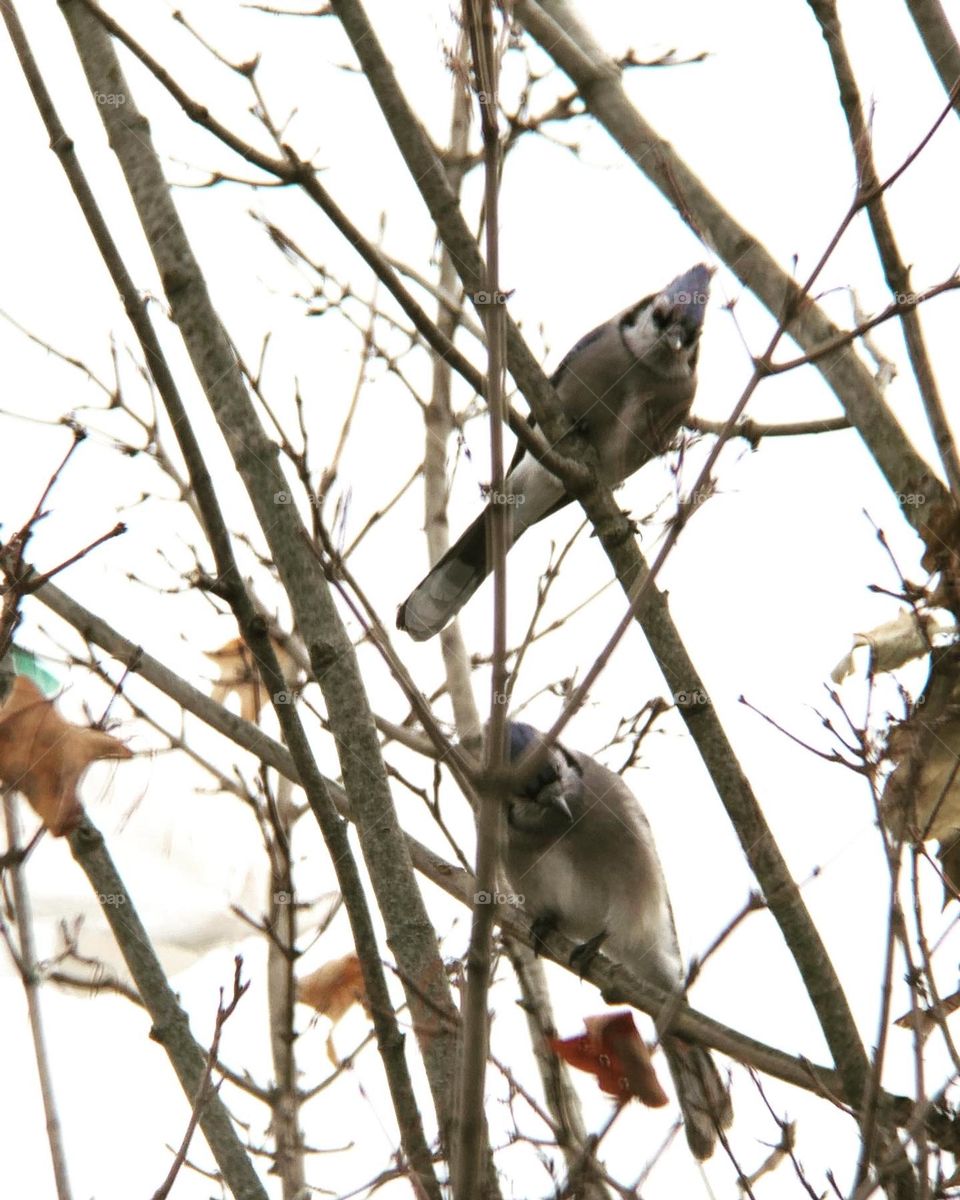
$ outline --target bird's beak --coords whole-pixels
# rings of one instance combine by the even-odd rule
[[[557,794],[546,799],[546,803],[562,813],[568,821],[572,823],[573,819],[570,809],[566,801],[562,795]]]

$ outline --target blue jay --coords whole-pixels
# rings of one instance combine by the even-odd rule
[[[565,414],[595,451],[599,479],[609,487],[616,486],[653,458],[665,452],[691,408],[696,388],[696,366],[711,273],[702,263],[679,276],[658,293],[650,295],[585,335],[563,359],[552,380]],[[400,606],[396,624],[418,641],[426,640],[438,633],[462,608],[493,568],[486,545],[489,504]],[[508,549],[531,526],[571,501],[560,480],[520,444],[507,473],[500,502],[506,506]]]
[[[674,994],[683,989],[684,973],[666,885],[647,820],[638,802],[621,778],[588,756],[557,745],[552,748],[539,772],[507,799],[502,862],[512,890],[522,896],[537,935],[552,927],[582,944],[575,956],[593,955],[601,943],[608,954],[643,980]],[[702,1161],[712,1154],[719,1130],[732,1124],[730,1095],[708,1050],[666,1032],[661,1041],[683,1114],[687,1141],[694,1155]],[[526,724],[509,723],[509,756],[513,761],[543,741],[543,735]]]

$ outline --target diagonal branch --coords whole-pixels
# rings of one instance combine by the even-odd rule
[[[166,1200],[187,1157],[190,1144],[204,1108],[219,1090],[219,1084],[213,1084],[212,1077],[217,1063],[223,1028],[249,987],[249,981],[241,985],[242,956],[236,955],[234,965],[233,989],[230,1001],[225,1006],[223,991],[221,987],[213,1037],[206,1058],[206,1062],[185,1133],[166,1177],[150,1200]]]
[[[94,893],[101,897],[101,906],[152,1022],[151,1037],[164,1048],[191,1104],[199,1097],[207,1069],[208,1056],[190,1032],[189,1019],[168,982],[130,896],[113,863],[101,833],[85,815],[81,825],[68,837],[71,853],[88,878]],[[266,1200],[266,1193],[237,1134],[229,1114],[215,1089],[198,1109],[198,1122],[226,1183],[237,1200]]]
[[[417,884],[388,783],[377,732],[354,649],[334,603],[331,590],[295,507],[276,500],[286,487],[276,448],[257,416],[229,340],[212,305],[206,284],[172,199],[144,118],[139,114],[110,38],[84,5],[69,0],[62,5],[92,92],[120,92],[127,97],[122,113],[101,105],[100,112],[161,276],[172,315],[250,499],[310,655],[314,675],[322,691],[365,862],[407,994],[443,1136],[450,1127],[450,1098],[455,1065],[457,1016],[433,929]],[[170,417],[195,482],[220,573],[245,640],[253,650],[310,803],[324,835],[348,909],[406,1154],[430,1195],[440,1194],[386,984],[359,872],[346,833],[316,765],[294,704],[290,703],[265,627],[242,585],[215,496],[200,491],[207,464],[181,407],[164,393]]]
[[[867,205],[868,215],[887,283],[894,297],[910,296],[912,292],[909,268],[903,259],[889,218],[872,154],[870,133],[864,115],[862,101],[844,41],[835,0],[808,0],[826,42],[838,85],[840,102],[846,119],[856,164],[859,192],[873,194]],[[935,441],[955,502],[960,503],[960,461],[923,335],[919,314],[915,305],[907,305],[900,314],[908,354]]]
[[[438,1198],[439,1190],[422,1127],[379,956],[376,939],[361,880],[342,823],[324,787],[294,707],[275,700],[286,695],[283,676],[263,625],[244,587],[203,456],[189,422],[144,304],[119,254],[60,121],[13,8],[8,4],[2,12],[22,67],[54,147],[106,265],[121,296],[179,440],[217,562],[221,584],[275,702],[283,733],[294,756],[310,802],[321,824],[350,914],[357,948],[362,958],[378,1039],[408,1159],[430,1195]],[[93,90],[124,94],[131,105],[131,120],[138,128],[124,130],[135,141],[141,156],[138,183],[148,187],[159,179],[163,190],[152,192],[151,216],[168,216],[169,194],[151,154],[145,124],[136,113],[120,69],[104,34],[92,19],[70,4],[70,16],[85,21],[94,39],[100,38],[98,65],[103,74],[94,73]],[[185,268],[190,254],[159,265],[174,307],[183,294]],[[172,230],[179,227],[175,218],[150,238],[153,245],[170,243]],[[203,365],[210,368],[216,362],[208,355]],[[230,349],[218,324],[221,344]],[[205,298],[207,293],[198,273],[196,277]],[[201,377],[210,385],[209,375],[200,368]]]
[[[952,96],[954,108],[960,115],[960,98],[955,91],[957,82],[960,78],[960,47],[940,0],[905,0],[906,6],[915,24],[933,65],[948,95]]]
[[[926,301],[944,293],[960,287],[960,278],[955,274],[940,283],[918,293],[905,291],[897,292],[894,301],[873,317],[861,322],[853,329],[842,332],[810,353],[782,362],[765,364],[765,370],[770,375],[780,374],[814,362],[834,350],[848,345],[865,336],[868,332],[896,316],[903,316]]]
[[[72,600],[58,593],[50,607],[87,638],[117,658],[182,707],[230,739],[243,750],[254,754],[298,784],[299,778],[290,753],[255,726],[224,709]],[[681,1034],[711,1046],[748,1065],[802,1088],[839,1097],[844,1094],[844,1082],[835,1070],[788,1055],[714,1021],[682,1004],[677,1008],[676,1027]],[[474,876],[448,862],[408,834],[407,842],[416,870],[464,906],[472,907],[477,888]],[[625,984],[621,971],[599,955],[585,975],[614,1002],[627,1002],[655,1017],[662,1009],[662,999],[640,985]],[[525,947],[534,944],[525,922],[502,906],[497,906],[496,921],[509,937]],[[946,1147],[960,1148],[960,1130],[947,1115],[931,1113],[933,1138]],[[883,1104],[902,1126],[915,1119],[915,1107],[909,1099],[883,1093]],[[573,943],[557,935],[545,943],[552,959],[566,969]],[[342,817],[352,819],[349,801],[341,787],[332,780],[324,779]],[[50,603],[53,584],[45,585],[38,598]]]
[[[800,285],[780,267],[759,240],[729,214],[665,139],[635,109],[621,83],[619,70],[577,19],[566,0],[517,0],[514,13],[544,50],[576,84],[590,113],[680,214],[683,220],[705,241],[778,320],[785,311],[790,317],[786,330],[806,354],[813,352],[840,332],[816,304],[802,294]],[[867,367],[844,347],[817,359],[816,366],[838,398],[895,494],[907,495],[918,486],[934,508],[953,507],[945,488],[909,441],[887,405]],[[924,537],[929,517],[904,505],[904,516]]]

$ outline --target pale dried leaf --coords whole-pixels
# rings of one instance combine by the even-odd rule
[[[833,682],[840,684],[855,670],[854,651],[862,647],[869,647],[871,668],[875,674],[892,671],[929,652],[933,636],[950,631],[950,627],[941,626],[931,613],[917,614],[911,609],[903,608],[897,617],[867,632],[854,634],[852,649],[834,668],[830,675]]]
[[[937,1028],[943,1019],[960,1009],[960,990],[941,1000],[939,1006],[934,1005],[920,1010],[918,1014],[920,1036],[924,1039]],[[896,1019],[894,1023],[898,1027],[910,1030],[914,1030],[914,1015],[912,1009]]]
[[[232,695],[236,695],[240,702],[240,715],[245,721],[256,722],[260,712],[270,698],[265,691],[254,659],[243,639],[238,637],[218,649],[204,653],[219,667],[219,678],[213,682],[211,696],[217,702],[223,704]],[[293,687],[299,674],[297,664],[282,644],[275,638],[270,639],[288,687]]]

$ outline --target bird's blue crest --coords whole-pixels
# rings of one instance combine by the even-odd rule
[[[534,728],[527,724],[520,722],[507,722],[507,728],[509,743],[508,753],[511,761],[515,761],[521,757],[526,750],[540,740],[540,735]]]
[[[671,307],[684,313],[688,320],[698,325],[702,325],[710,290],[710,282],[713,271],[704,264],[697,264],[676,278],[663,289],[660,295],[668,300]]]
[[[507,728],[509,740],[509,757],[511,762],[516,762],[529,749],[539,744],[544,736],[531,726],[521,722],[508,722]],[[532,797],[536,796],[542,789],[557,781],[560,775],[553,757],[548,757],[541,767],[520,789],[521,794]]]

